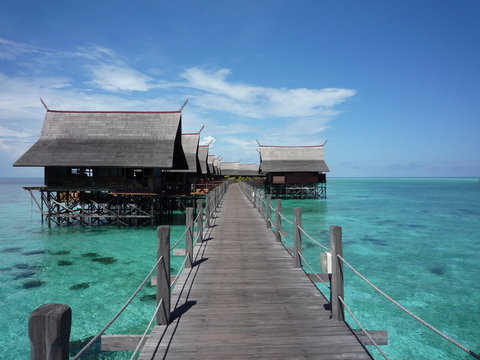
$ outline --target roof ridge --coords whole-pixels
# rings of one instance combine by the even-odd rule
[[[48,112],[59,113],[150,113],[154,114],[159,113],[159,114],[176,113],[181,113],[181,111],[79,111],[59,110],[52,110],[50,109],[46,111]]]

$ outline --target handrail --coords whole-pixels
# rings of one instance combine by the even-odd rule
[[[158,265],[163,259],[163,255],[160,256],[152,269],[136,290],[122,307],[113,317],[88,343],[74,356],[73,360],[76,360],[100,337],[113,323],[123,312],[133,300],[140,291],[156,269]]]
[[[146,328],[133,353],[130,358],[130,360],[133,360],[135,356],[139,350],[147,335],[147,333],[156,317],[161,305],[163,304],[163,300],[165,299],[161,298],[151,318],[149,323]]]
[[[377,349],[385,359],[389,360],[389,358],[379,347],[379,346],[373,339],[360,322],[355,316],[348,306],[346,304],[340,295],[338,298],[339,300],[347,310],[353,319]]]
[[[314,239],[300,226],[298,226],[298,229],[304,234],[312,241],[319,246],[328,252],[331,250]]]
[[[321,279],[311,266],[307,261],[303,255],[302,256],[301,252],[298,252],[299,256],[301,257],[303,261],[312,272],[312,273],[320,282],[324,284],[330,289],[325,281]]]
[[[187,226],[183,234],[182,235],[174,245],[170,247],[170,250],[172,250],[177,247],[180,242],[185,236],[190,227],[191,226]]]
[[[453,344],[470,355],[480,360],[480,355],[467,348],[461,344],[440,331],[430,324],[413,313],[402,305],[400,304],[380,289],[359,272],[349,263],[341,256],[337,253],[337,257],[346,265],[358,276],[379,293],[403,311],[419,322],[426,327]]]

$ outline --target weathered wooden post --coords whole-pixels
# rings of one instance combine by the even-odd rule
[[[185,265],[186,268],[191,268],[193,263],[193,208],[190,207],[186,209],[186,233],[185,237],[186,241],[186,253],[187,259]]]
[[[70,306],[63,304],[50,303],[40,306],[31,313],[28,324],[28,331],[30,342],[30,360],[69,360],[69,342],[71,327],[72,312]]]
[[[209,192],[206,196],[205,203],[205,223],[207,228],[211,227],[210,226],[210,207],[211,209],[210,202],[210,194]]]
[[[163,259],[157,264],[157,285],[156,302],[158,307],[159,302],[163,299],[162,310],[158,311],[156,316],[157,324],[160,325],[168,325],[170,321],[170,305],[171,301],[170,284],[170,226],[166,225],[162,225],[157,228],[158,249],[157,247],[157,260],[163,256]]]
[[[294,253],[294,257],[295,267],[299,268],[300,267],[302,266],[301,261],[300,255],[299,255],[302,251],[302,241],[300,228],[302,224],[301,221],[301,208],[294,208],[294,218],[293,231]]]
[[[281,209],[281,201],[280,199],[276,199],[275,219],[275,230],[274,235],[275,233],[275,239],[277,242],[281,242],[281,237],[280,233],[281,229],[281,219],[280,215]]]
[[[344,321],[344,308],[342,303],[340,302],[339,297],[344,298],[344,287],[343,268],[343,264],[337,255],[343,256],[342,243],[342,227],[338,226],[330,226],[330,251],[332,259],[331,295],[332,320]]]
[[[262,193],[260,199],[260,214],[262,219],[265,219],[265,207],[264,205],[265,201],[265,197],[264,193]]]
[[[267,194],[266,211],[266,225],[269,230],[271,227],[271,214],[272,216],[271,205],[272,196],[271,194]]]
[[[197,226],[198,240],[200,243],[203,242],[203,199],[198,199],[197,202],[197,208],[198,212],[197,219]]]
[[[253,191],[253,205],[255,209],[257,206],[257,192],[255,188]]]

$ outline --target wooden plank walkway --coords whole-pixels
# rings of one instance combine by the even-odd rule
[[[230,186],[224,198],[214,226],[203,244],[195,246],[197,264],[191,269],[185,269],[172,294],[172,323],[168,326],[156,326],[147,340],[139,359],[360,359],[372,359],[345,323],[330,320],[330,312],[323,307],[328,303],[301,269],[293,268],[293,260],[282,245],[274,240],[274,235],[236,184]]]

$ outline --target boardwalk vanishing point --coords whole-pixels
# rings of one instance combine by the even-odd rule
[[[171,322],[168,326],[156,325],[142,349],[139,359],[314,359],[373,359],[345,322],[332,320],[328,302],[318,290],[301,268],[294,268],[291,256],[280,242],[276,242],[272,231],[268,229],[256,210],[237,184],[232,184],[224,197],[213,226],[202,243],[198,243],[195,249],[194,267],[183,271],[172,293]]]

